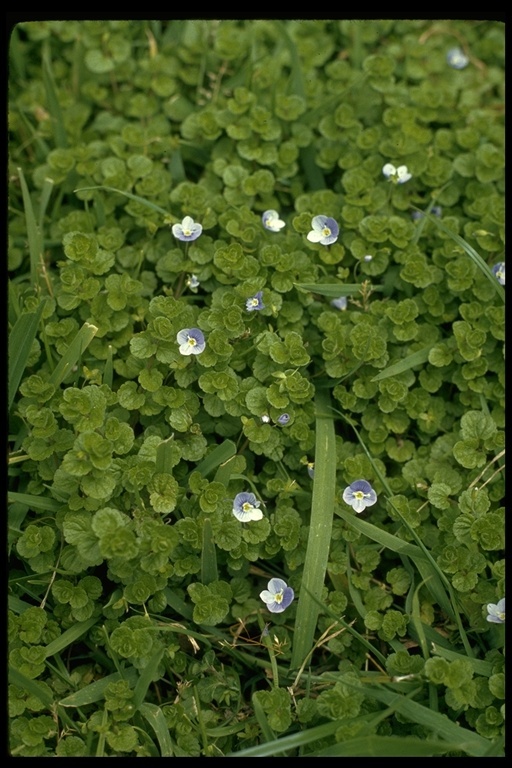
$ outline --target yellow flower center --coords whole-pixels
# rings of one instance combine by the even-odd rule
[[[281,590],[274,595],[274,599],[276,603],[280,604],[282,602],[283,598],[283,590]]]
[[[197,340],[192,337],[189,336],[188,339],[188,343],[190,346],[194,346],[197,344]]]
[[[322,235],[325,237],[327,237],[331,235],[331,231],[328,227],[324,227],[322,230]]]
[[[243,511],[246,512],[250,512],[252,509],[253,511],[253,506],[248,502],[244,502],[242,506]]]

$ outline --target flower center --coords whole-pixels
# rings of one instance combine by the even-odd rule
[[[250,302],[251,306],[255,306],[254,307],[258,306],[259,302],[259,300],[255,297],[250,300]]]
[[[354,497],[358,500],[360,500],[364,499],[366,494],[363,493],[365,492],[360,491],[356,491],[353,493]]]
[[[327,227],[325,226],[322,230],[322,235],[325,237],[329,237],[331,234],[331,230]]]
[[[249,502],[244,502],[242,506],[243,511],[247,513],[248,512],[252,511],[254,508]]]
[[[189,345],[193,347],[194,346],[197,344],[197,340],[190,336],[189,336],[187,340]]]
[[[282,602],[283,598],[283,590],[279,591],[280,592],[275,593],[274,598],[275,602],[279,604]]]
[[[185,228],[184,230],[183,228],[183,234],[188,237],[191,236],[192,232],[189,228]]]

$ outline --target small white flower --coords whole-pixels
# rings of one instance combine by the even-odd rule
[[[377,500],[377,495],[371,486],[370,483],[364,480],[357,480],[350,484],[343,492],[343,500],[354,509],[356,513],[360,513],[364,511],[367,506],[371,506],[375,504]]]
[[[199,354],[203,352],[206,346],[205,342],[204,335],[200,330],[196,328],[190,329],[183,329],[178,332],[176,339],[180,346],[179,348],[180,354],[184,355]]]
[[[466,67],[469,63],[469,59],[460,48],[455,47],[451,49],[447,52],[446,58],[448,65],[455,69],[462,69]]]
[[[260,592],[260,597],[267,607],[270,612],[277,613],[283,612],[293,601],[294,597],[294,591],[284,580],[277,578],[273,578],[268,582],[267,589]]]
[[[285,226],[285,222],[280,219],[277,211],[271,209],[264,212],[262,216],[262,222],[265,228],[270,231],[274,232],[278,232]]]
[[[181,223],[174,224],[172,227],[172,234],[178,239],[182,241],[192,241],[198,238],[202,232],[202,225],[196,222],[189,216],[185,216]]]
[[[388,163],[383,166],[382,171],[385,176],[390,180],[397,184],[401,184],[406,182],[412,178],[412,174],[410,174],[406,165],[402,165],[397,168],[391,163]]]
[[[242,522],[246,522],[254,520],[259,520],[263,518],[263,513],[259,508],[261,504],[253,493],[242,492],[242,493],[237,494],[233,502],[233,507],[232,512],[235,517]]]

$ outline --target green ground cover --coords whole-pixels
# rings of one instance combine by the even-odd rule
[[[504,736],[504,220],[504,25],[496,21],[361,21],[197,20],[193,21],[57,21],[20,23],[12,32],[9,51],[9,209],[8,213],[9,427],[9,748],[11,756],[502,756]]]

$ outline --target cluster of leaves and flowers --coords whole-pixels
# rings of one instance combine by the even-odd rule
[[[504,29],[497,21],[73,21],[20,23],[10,39],[9,138],[9,679],[10,752],[16,756],[347,756],[369,754],[476,756],[502,755],[504,724],[504,122]]]

